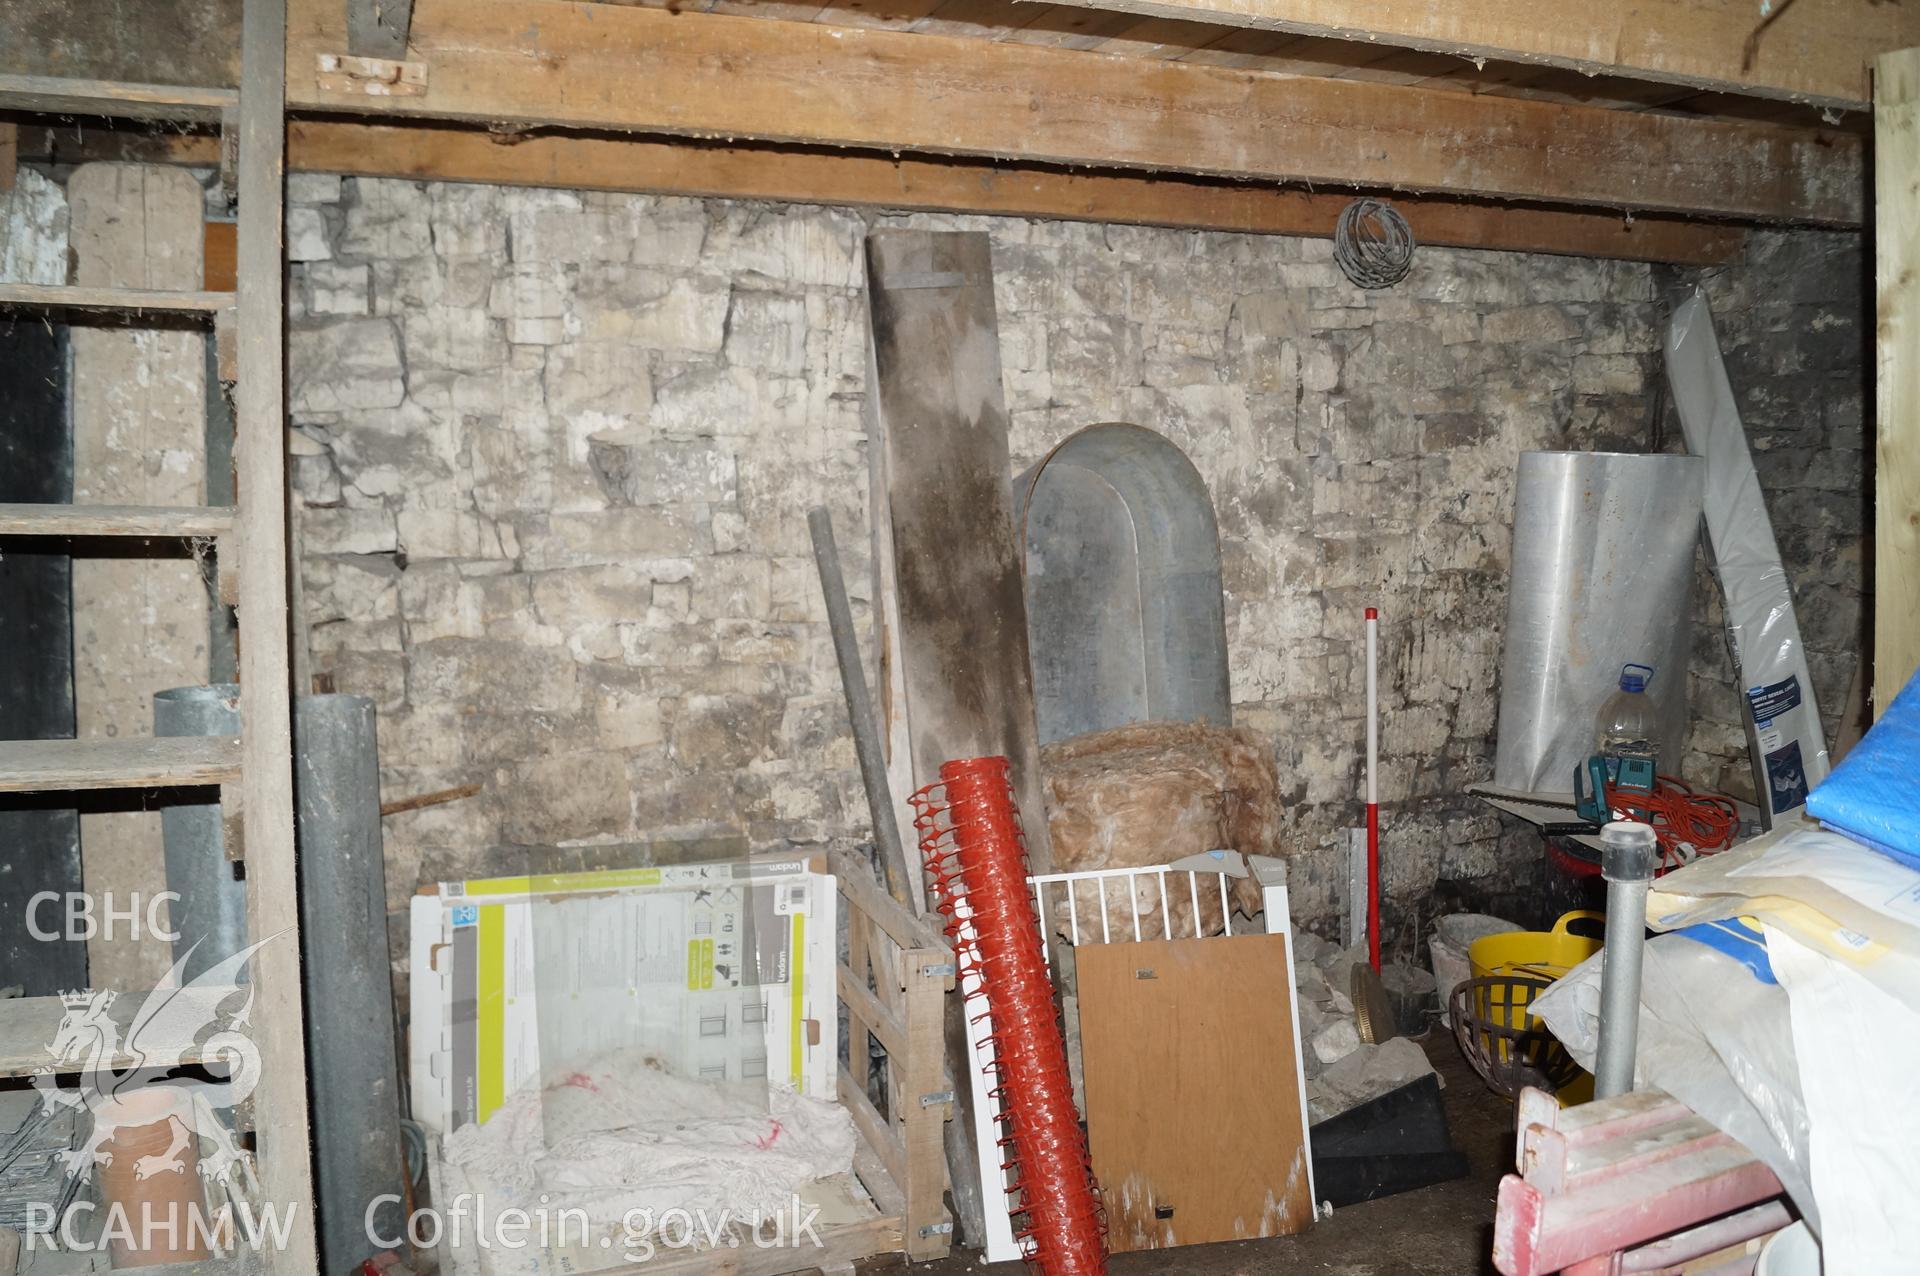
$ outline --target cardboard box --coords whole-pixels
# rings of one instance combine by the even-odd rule
[[[410,1072],[415,1118],[440,1135],[490,1115],[516,1090],[618,1047],[650,1050],[678,1076],[765,1082],[831,1101],[837,1094],[836,910],[835,882],[799,857],[446,882],[415,896],[411,903]]]

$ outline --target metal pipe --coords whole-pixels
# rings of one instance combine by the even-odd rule
[[[925,909],[919,892],[910,888],[911,881],[890,790],[878,727],[867,686],[829,510],[818,506],[809,512],[808,520],[860,769],[888,890],[895,899],[920,915]]]
[[[1378,610],[1372,606],[1365,609],[1366,681],[1366,758],[1367,904],[1367,934],[1370,965],[1377,974],[1381,968],[1381,937],[1380,933],[1381,875],[1378,816],[1377,769],[1378,753],[1377,654]]]
[[[1662,1272],[1791,1225],[1793,1217],[1781,1200],[1774,1200],[1706,1223],[1622,1254],[1618,1270],[1623,1273]]]
[[[221,805],[217,803],[165,806],[160,810],[166,885],[178,898],[169,902],[170,927],[177,937],[173,942],[174,959],[187,959],[182,978],[190,981],[214,965],[241,952],[248,944],[245,883],[226,851]],[[242,727],[238,685],[232,683],[166,689],[153,696],[154,726],[156,737],[239,736]],[[244,968],[237,978],[247,979]]]
[[[1652,827],[1628,820],[1606,823],[1601,832],[1603,877],[1608,884],[1598,1053],[1595,1068],[1595,1098],[1608,1098],[1633,1090],[1645,933],[1645,909],[1656,858],[1657,839]]]
[[[331,1275],[357,1269],[374,1247],[369,1234],[397,1237],[404,1222],[399,1204],[406,1182],[399,1107],[399,1089],[374,706],[366,696],[326,695],[298,697],[294,709],[294,767],[300,920],[309,1081],[314,1112],[327,1114],[313,1125],[321,1271]],[[368,1217],[369,1202],[386,1193],[393,1199]]]

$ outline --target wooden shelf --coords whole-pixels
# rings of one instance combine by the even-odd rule
[[[0,108],[56,114],[82,114],[121,118],[174,120],[219,123],[223,113],[237,104],[237,92],[229,89],[135,83],[59,77],[0,74]]]
[[[162,1060],[191,1064],[210,1061],[190,1035],[174,1039],[151,1040],[144,1036],[136,1044],[140,1053],[129,1050],[125,1035],[144,1000],[151,996],[182,997],[182,1007],[192,1007],[191,1015],[158,1015],[153,1022],[163,1028],[169,1023],[187,1026],[190,1034],[214,1020],[219,1004],[238,991],[233,985],[124,993],[114,998],[106,1013],[120,1028],[120,1046],[109,1062],[116,1069],[125,1069]],[[73,1062],[54,1059],[48,1051],[69,1008],[60,996],[0,999],[0,1076],[15,1077],[58,1071],[80,1071],[91,1065],[90,1059]]]
[[[240,768],[240,743],[236,737],[158,737],[129,739],[37,740],[0,742],[0,792],[41,792],[213,785],[238,779]]]
[[[230,292],[164,290],[21,284],[0,284],[0,308],[64,309],[113,314],[165,313],[207,316],[233,306],[234,298]]]
[[[217,537],[230,532],[233,525],[233,510],[222,507],[145,507],[139,506],[0,503],[0,535],[139,537]]]

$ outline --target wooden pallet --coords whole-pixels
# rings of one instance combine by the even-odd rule
[[[954,1085],[944,1066],[945,995],[956,986],[954,956],[944,937],[878,888],[867,866],[842,853],[834,858],[834,872],[848,906],[849,961],[836,969],[842,1009],[850,1024],[850,1058],[840,1078],[840,1095],[882,1171],[861,1173],[862,1182],[882,1208],[900,1217],[903,1250],[911,1260],[924,1261],[948,1254],[953,1226],[941,1200],[948,1180],[942,1126],[954,1116]],[[870,1041],[884,1051],[884,1075],[876,1078]],[[877,1091],[883,1102],[876,1104],[868,1095]]]

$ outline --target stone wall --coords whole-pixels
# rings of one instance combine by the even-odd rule
[[[762,848],[860,837],[867,825],[803,519],[814,503],[832,507],[856,596],[868,577],[861,238],[870,224],[984,229],[992,238],[1016,469],[1081,425],[1123,419],[1159,430],[1188,452],[1210,486],[1221,529],[1235,713],[1273,738],[1287,799],[1296,913],[1317,925],[1333,918],[1341,829],[1360,820],[1361,607],[1383,607],[1383,801],[1390,829],[1389,900],[1410,923],[1442,880],[1493,885],[1514,867],[1494,816],[1458,792],[1490,774],[1515,455],[1539,447],[1645,448],[1659,421],[1655,271],[1635,264],[1423,248],[1401,287],[1371,295],[1348,286],[1319,241],[1100,225],[938,216],[874,217],[843,209],[296,176],[290,185],[295,318],[290,346],[306,596],[316,669],[379,701],[387,797],[480,780],[482,796],[386,821],[395,902],[423,880],[478,871],[525,845],[728,837]],[[1757,281],[1742,296],[1757,317],[1766,291]]]

